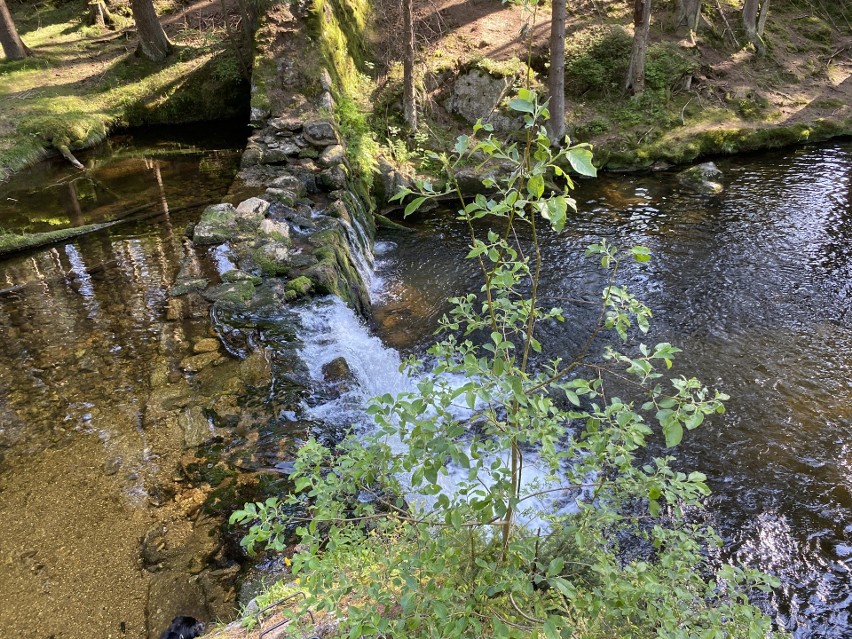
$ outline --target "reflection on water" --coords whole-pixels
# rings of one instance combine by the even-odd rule
[[[140,141],[124,136],[84,158],[89,171],[82,174],[59,163],[44,163],[0,186],[0,227],[7,231],[40,231],[122,218],[145,218],[0,261],[0,517],[1,521],[0,635],[22,637],[144,637],[160,633],[163,617],[174,612],[167,594],[182,588],[209,619],[227,609],[209,603],[216,589],[197,571],[151,573],[141,569],[140,540],[156,524],[169,528],[174,538],[190,539],[204,522],[191,523],[185,511],[163,497],[163,486],[172,491],[183,446],[182,430],[153,410],[152,394],[186,384],[174,365],[209,324],[206,315],[167,324],[164,313],[168,289],[187,250],[181,241],[184,228],[199,215],[198,205],[221,201],[238,166],[240,137],[210,141],[203,147],[188,147],[155,139]]]
[[[652,339],[671,341],[685,350],[677,369],[718,385],[732,396],[726,416],[693,432],[676,452],[685,467],[697,467],[708,474],[715,492],[708,505],[733,557],[783,577],[784,589],[772,604],[779,620],[801,637],[852,637],[852,309],[852,143],[719,162],[727,189],[721,197],[709,199],[684,193],[671,178],[654,176],[609,176],[581,184],[575,196],[581,209],[560,236],[545,237],[543,295],[567,310],[569,322],[544,330],[551,355],[568,355],[584,340],[598,314],[592,302],[606,283],[603,274],[581,256],[583,248],[601,236],[621,245],[643,244],[651,248],[655,258],[647,265],[625,264],[621,276],[655,312]],[[479,288],[476,269],[461,259],[466,252],[467,231],[446,212],[418,219],[416,234],[387,233],[399,247],[380,258],[381,275],[387,282],[385,296],[376,306],[376,322],[384,340],[408,351],[428,343],[447,296]]]

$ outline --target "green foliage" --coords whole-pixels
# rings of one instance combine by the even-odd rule
[[[661,434],[670,447],[711,415],[722,412],[725,395],[684,376],[665,378],[680,350],[668,343],[645,344],[638,340],[648,329],[652,313],[618,281],[624,259],[645,263],[651,256],[645,246],[622,250],[602,240],[586,250],[609,276],[601,293],[600,319],[584,345],[566,359],[544,357],[538,327],[572,319],[562,308],[541,308],[538,287],[542,265],[538,239],[540,232],[561,232],[576,204],[567,192],[574,186],[563,166],[580,175],[595,176],[590,147],[580,144],[552,150],[543,122],[549,114],[533,92],[523,88],[508,106],[525,118],[525,142],[503,142],[479,122],[471,135],[459,136],[452,151],[430,155],[445,171],[448,188],[439,192],[428,180],[398,194],[410,215],[429,200],[454,194],[470,233],[469,258],[480,266],[482,290],[450,299],[452,308],[440,323],[441,338],[429,351],[430,370],[421,359],[410,358],[404,366],[418,380],[416,392],[374,398],[368,410],[377,427],[372,435],[348,439],[335,451],[309,439],[295,460],[294,492],[286,501],[310,516],[286,516],[277,500],[247,505],[231,522],[253,523],[243,544],[250,549],[260,542],[279,549],[286,526],[297,524],[303,550],[293,556],[293,566],[314,610],[335,611],[349,637],[570,637],[763,638],[771,634],[770,620],[749,604],[745,592],[778,586],[773,578],[711,560],[721,539],[697,517],[709,491],[702,473],[675,470],[672,456],[651,457],[645,446]],[[492,195],[466,200],[455,179],[456,169],[474,159],[503,165],[505,177],[482,181]],[[592,355],[591,344],[609,329],[617,338],[598,358]],[[452,489],[445,484],[452,469],[458,476]]]
[[[582,94],[592,96],[606,97],[621,94],[628,69],[632,43],[632,38],[622,27],[595,25],[573,34],[566,44],[566,63],[565,67],[566,93],[574,96]]]
[[[645,71],[646,86],[651,90],[664,91],[672,91],[678,88],[685,78],[698,70],[699,64],[693,53],[687,54],[674,43],[663,42],[661,43],[653,43],[648,47]]]

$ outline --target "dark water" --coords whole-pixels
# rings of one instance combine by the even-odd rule
[[[852,638],[852,326],[852,142],[717,162],[724,173],[725,193],[716,199],[691,195],[679,188],[672,176],[608,176],[581,184],[575,195],[580,209],[560,236],[545,236],[543,292],[570,315],[564,326],[546,333],[549,354],[569,355],[584,340],[597,315],[592,302],[606,283],[602,272],[582,255],[585,246],[603,236],[622,246],[642,244],[652,248],[653,260],[649,264],[623,266],[624,281],[656,314],[649,341],[670,341],[684,350],[675,370],[717,385],[732,396],[726,415],[688,435],[676,452],[683,468],[698,468],[709,476],[714,493],[708,503],[714,522],[727,541],[729,556],[782,577],[783,589],[764,604],[798,637]],[[415,234],[386,234],[398,247],[380,258],[380,272],[386,283],[386,295],[376,309],[376,323],[385,342],[404,350],[416,350],[428,342],[448,295],[480,288],[475,268],[465,261],[467,230],[447,212],[421,216]]]
[[[231,127],[231,134],[186,129],[158,134],[116,136],[105,147],[79,155],[88,170],[80,173],[60,161],[43,163],[0,185],[0,227],[7,232],[41,231],[128,217],[143,217],[99,232],[0,260],[0,521],[0,637],[157,637],[164,618],[187,602],[177,601],[174,592],[215,594],[216,586],[189,564],[179,570],[145,571],[140,563],[140,539],[156,526],[169,531],[168,544],[193,549],[199,557],[211,554],[204,522],[191,520],[193,492],[174,471],[184,450],[181,431],[166,413],[153,411],[165,394],[182,407],[189,391],[175,364],[207,330],[210,320],[204,315],[169,323],[164,320],[169,288],[181,261],[193,257],[182,239],[184,228],[199,215],[202,206],[222,200],[237,169],[245,135]],[[196,600],[197,606],[212,617],[233,607]],[[177,566],[178,552],[164,543],[155,550]]]

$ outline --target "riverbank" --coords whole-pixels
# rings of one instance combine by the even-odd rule
[[[200,0],[187,4],[155,2],[166,32],[176,48],[164,63],[153,63],[135,55],[137,38],[126,0],[110,3],[118,25],[113,29],[87,25],[88,2],[73,0],[69,2],[41,4],[36,11],[28,4],[9,3],[18,31],[33,55],[21,61],[0,60],[0,180],[62,149],[73,151],[92,146],[117,128],[204,121],[233,117],[247,111],[248,89],[242,51],[233,29],[235,3]]]
[[[795,2],[771,6],[764,35],[766,54],[759,54],[747,43],[742,29],[741,3],[724,1],[717,10],[707,6],[696,34],[675,26],[676,2],[654,7],[646,70],[647,89],[636,97],[624,90],[632,43],[632,11],[626,2],[569,3],[566,46],[566,127],[573,141],[593,143],[598,166],[610,169],[661,168],[670,164],[687,164],[703,157],[769,149],[852,134],[852,11],[844,6]],[[401,18],[393,7],[383,5],[376,33],[380,72],[372,110],[373,123],[397,161],[419,163],[423,148],[447,149],[456,135],[467,132],[478,117],[491,122],[499,131],[518,128],[500,104],[521,83],[530,63],[533,87],[546,94],[550,6],[541,6],[533,16],[518,7],[446,0],[415,6],[418,38],[417,70],[421,123],[417,133],[406,138],[401,117],[402,78],[401,59]]]

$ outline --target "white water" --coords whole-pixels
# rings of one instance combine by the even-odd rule
[[[310,373],[315,388],[322,389],[329,385],[324,378],[322,367],[341,356],[347,361],[354,383],[345,384],[342,392],[331,392],[329,398],[318,392],[316,400],[306,402],[303,408],[307,417],[362,435],[369,433],[375,424],[365,410],[371,398],[389,393],[394,396],[415,391],[418,380],[401,371],[401,357],[397,351],[384,345],[352,310],[335,296],[316,299],[299,311],[301,326],[299,337],[303,344],[300,354]],[[545,516],[563,514],[575,509],[575,502],[561,497],[562,493],[555,493],[543,498],[532,498],[526,501],[518,520],[531,529],[550,527]],[[524,452],[523,493],[557,487],[559,483],[548,477],[548,472],[533,449]],[[447,475],[439,476],[439,482],[445,494],[454,495],[459,484],[467,479],[467,471],[450,465]],[[422,498],[409,495],[410,501],[424,511],[430,510],[437,497]],[[373,284],[370,288],[372,299],[381,298],[382,287],[374,284],[385,281],[372,275],[367,281]],[[470,416],[469,409],[459,407],[454,416],[461,421]],[[452,386],[459,386],[467,380],[461,378],[444,378]],[[399,440],[387,441],[393,450],[400,451],[404,445]],[[389,244],[378,247],[378,254],[392,251],[396,245]]]

